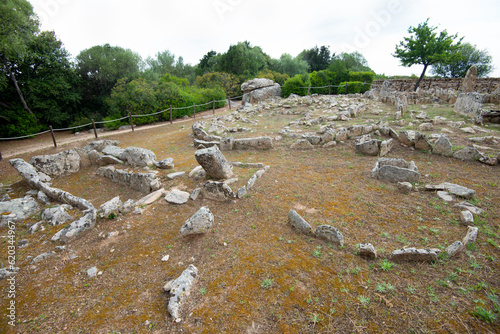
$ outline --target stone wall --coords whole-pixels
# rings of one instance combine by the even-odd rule
[[[423,79],[420,84],[419,87],[425,90],[439,88],[444,90],[449,89],[456,90],[460,90],[463,83],[463,78],[440,78],[436,79],[431,78],[427,79]],[[500,78],[477,78],[476,80],[475,91],[483,94],[491,94],[496,88],[500,87]],[[391,88],[398,91],[413,91],[417,79],[393,79],[389,80],[392,84]],[[372,89],[379,90],[385,80],[375,80],[372,85]]]

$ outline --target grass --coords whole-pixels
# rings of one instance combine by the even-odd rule
[[[386,259],[381,260],[379,263],[380,268],[384,271],[390,271],[396,264]]]
[[[264,279],[261,283],[260,286],[265,289],[270,289],[273,285],[273,280],[268,278]]]
[[[486,310],[486,309],[480,306],[476,306],[475,310],[472,313],[473,316],[488,323],[492,323],[496,321],[497,320],[497,316],[494,312],[490,310]]]

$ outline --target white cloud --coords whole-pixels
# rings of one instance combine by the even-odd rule
[[[187,63],[195,64],[209,51],[225,52],[231,44],[246,40],[260,47],[274,59],[285,53],[296,55],[304,49],[328,44],[332,51],[339,52],[350,48],[362,53],[376,73],[395,74],[420,74],[421,66],[406,68],[399,66],[399,60],[392,56],[396,44],[405,36],[410,25],[417,25],[430,16],[430,24],[465,37],[467,41],[489,51],[493,58],[495,70],[492,76],[500,76],[500,46],[493,35],[500,29],[498,17],[500,6],[497,0],[484,0],[473,3],[463,0],[446,1],[416,0],[337,1],[313,0],[307,2],[295,0],[284,1],[278,0],[185,0],[181,1],[157,0],[132,1],[128,0],[32,0],[35,11],[42,18],[42,30],[54,30],[70,53],[75,56],[84,49],[107,43],[131,49],[145,58],[160,51],[169,50],[177,56],[182,56]]]

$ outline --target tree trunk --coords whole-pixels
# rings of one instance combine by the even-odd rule
[[[420,76],[415,85],[414,90],[415,92],[418,88],[420,83],[424,77],[425,75],[426,70],[428,66],[428,64],[425,64],[424,67],[423,71]]]
[[[24,98],[24,96],[18,84],[17,80],[8,63],[4,55],[3,60],[5,65],[8,72],[9,76],[13,82],[16,90],[18,94],[24,109],[33,116],[33,117],[38,124],[38,119],[28,106]]]

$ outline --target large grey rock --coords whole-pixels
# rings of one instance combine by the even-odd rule
[[[481,159],[482,155],[476,148],[472,147],[465,147],[465,148],[454,153],[453,152],[453,157],[464,161],[477,161]]]
[[[437,154],[450,157],[453,155],[453,151],[452,146],[449,140],[446,136],[442,135],[437,139],[437,140],[432,151],[435,154]]]
[[[83,147],[84,150],[89,151],[95,150],[98,152],[102,152],[104,148],[111,145],[116,146],[117,146],[121,143],[119,141],[113,140],[98,140],[100,141],[95,141]]]
[[[367,137],[363,136],[355,141],[355,151],[358,153],[365,155],[375,156],[379,155],[381,143],[381,141]]]
[[[120,196],[117,196],[112,199],[108,201],[100,206],[99,214],[101,218],[109,218],[113,217],[114,214],[115,218],[118,215],[120,207],[123,205],[122,201],[120,200]]]
[[[46,194],[41,191],[38,191],[37,196],[38,201],[45,205],[49,205],[50,204],[50,200]]]
[[[468,231],[462,242],[464,246],[466,246],[471,243],[473,243],[476,241],[478,232],[478,227],[468,226]]]
[[[470,117],[473,119],[474,123],[479,124],[483,124],[482,110],[483,112],[483,97],[479,93],[473,92],[467,93],[461,93],[457,99],[453,110],[456,113]]]
[[[249,149],[262,150],[269,150],[273,148],[273,141],[271,137],[265,136],[264,137],[248,138],[234,139],[233,145],[233,149],[236,150],[245,150]]]
[[[235,198],[235,195],[231,188],[227,184],[223,182],[212,181],[208,181],[201,186],[201,193],[204,198],[212,200],[221,201],[229,201]]]
[[[107,178],[111,179],[113,182],[121,184],[144,193],[149,193],[156,190],[160,189],[161,185],[157,175],[155,172],[143,173],[137,173],[130,171],[118,169],[112,166],[108,166],[106,167],[102,167],[97,170],[97,175]]]
[[[162,188],[163,189],[159,189],[149,194],[138,200],[135,204],[136,206],[140,206],[147,205],[151,204],[158,200],[164,193],[165,190]]]
[[[61,225],[71,220],[72,218],[66,211],[72,208],[70,205],[65,204],[59,205],[55,207],[44,209],[41,213],[41,218],[48,223],[53,226]]]
[[[195,157],[197,161],[203,168],[206,171],[207,175],[215,179],[228,179],[234,176],[232,169],[232,166],[228,163],[226,159],[217,146],[208,148],[195,151]]]
[[[109,155],[100,155],[100,156],[96,161],[97,165],[102,166],[113,165],[118,164],[123,164],[123,161],[113,156]]]
[[[419,181],[420,175],[417,168],[413,162],[409,163],[402,159],[398,159],[380,158],[372,171],[372,176],[380,180],[393,183],[402,182],[407,182],[414,183]]]
[[[27,219],[29,217],[37,213],[40,209],[39,205],[33,197],[29,196],[24,196],[26,197],[13,199],[9,201],[0,202],[0,226],[4,226],[8,221],[16,222]]]
[[[312,229],[309,223],[302,218],[295,210],[290,210],[288,214],[288,220],[292,227],[305,234],[307,234],[311,233]]]
[[[54,235],[51,239],[53,241],[69,242],[71,240],[77,237],[81,233],[89,229],[94,227],[96,222],[96,217],[97,211],[94,209],[91,209],[84,211],[84,215],[77,220],[72,222],[69,226],[61,230]]]
[[[234,146],[234,138],[232,137],[225,137],[221,139],[220,144],[220,150],[223,151],[229,151],[233,150]]]
[[[471,199],[475,198],[476,194],[476,191],[459,185],[446,182],[437,186],[437,187],[441,187],[448,192],[459,197],[461,197],[467,199]]]
[[[371,259],[377,258],[377,254],[375,249],[373,245],[369,243],[365,243],[367,244],[358,244],[358,255],[362,257],[365,257]]]
[[[473,65],[467,70],[466,75],[462,81],[461,91],[464,93],[468,93],[475,92],[475,88],[477,75],[477,69],[476,65]]]
[[[339,246],[343,246],[344,242],[344,238],[341,232],[336,229],[335,227],[328,225],[321,225],[316,229],[314,233],[316,237],[326,240],[335,244]]]
[[[134,147],[127,147],[122,154],[123,160],[126,160],[129,165],[136,167],[143,167],[148,166],[155,165],[156,160],[156,156],[153,151],[142,148]]]
[[[192,131],[195,138],[200,140],[207,141],[208,133],[202,128],[205,126],[205,122],[201,121],[196,121],[192,126]]]
[[[172,317],[177,321],[180,321],[180,309],[188,296],[189,296],[192,288],[197,278],[198,274],[198,270],[195,266],[191,264],[179,277],[174,280],[169,281],[164,287],[164,292],[170,292],[171,297],[170,297],[167,308]]]
[[[165,197],[165,199],[168,203],[181,205],[187,203],[189,199],[190,195],[188,192],[181,191],[177,189],[174,189],[168,193]]]
[[[461,241],[457,241],[447,247],[446,251],[448,255],[448,256],[452,257],[457,255],[458,254],[463,250],[464,246],[462,242]]]
[[[416,131],[414,141],[415,149],[419,150],[430,151],[432,150],[432,147],[426,135]]]
[[[458,207],[456,208],[467,210],[476,215],[483,215],[484,211],[485,210],[481,209],[474,205],[468,202],[464,201],[454,205],[454,207]]]
[[[300,139],[289,147],[291,148],[289,149],[296,150],[305,150],[312,149],[315,147],[306,139]]]
[[[411,183],[407,182],[399,182],[397,183],[398,189],[401,193],[408,194],[413,190],[413,186]]]
[[[394,145],[394,139],[390,138],[390,139],[382,141],[380,144],[380,156],[383,157],[389,154],[391,151]]]
[[[165,159],[164,159],[155,163],[156,167],[160,169],[170,169],[174,168],[174,162],[173,158],[167,158]]]
[[[439,250],[433,249],[426,249],[408,248],[404,248],[406,249],[401,249],[393,251],[391,255],[391,259],[395,261],[411,261],[428,262],[432,262],[438,260],[438,254]]]
[[[209,231],[212,226],[214,222],[214,217],[212,213],[208,207],[201,207],[197,212],[184,223],[180,230],[180,234],[184,236],[194,234],[200,234],[209,232]]]
[[[415,136],[416,132],[412,130],[407,130],[409,131],[400,131],[399,136],[399,141],[403,144],[409,146],[414,146],[415,144]]]
[[[56,177],[64,175],[78,172],[80,169],[80,165],[81,159],[79,154],[74,150],[68,150],[55,154],[51,155],[47,155],[35,156],[30,159],[29,163],[34,166],[37,170],[42,172],[52,177]]]
[[[108,145],[110,146],[106,146],[102,151],[102,154],[107,155],[109,155],[121,160],[125,160],[124,156],[123,158],[123,154],[125,151],[125,149],[112,145]]]
[[[244,82],[241,86],[241,90],[244,92],[248,92],[259,88],[268,87],[274,85],[274,81],[270,79],[262,78],[254,78],[254,79]]]
[[[261,78],[256,78],[246,82],[241,85],[241,90],[244,91],[242,104],[249,103],[253,104],[267,99],[275,96],[280,97],[281,95],[281,86],[269,79]]]

